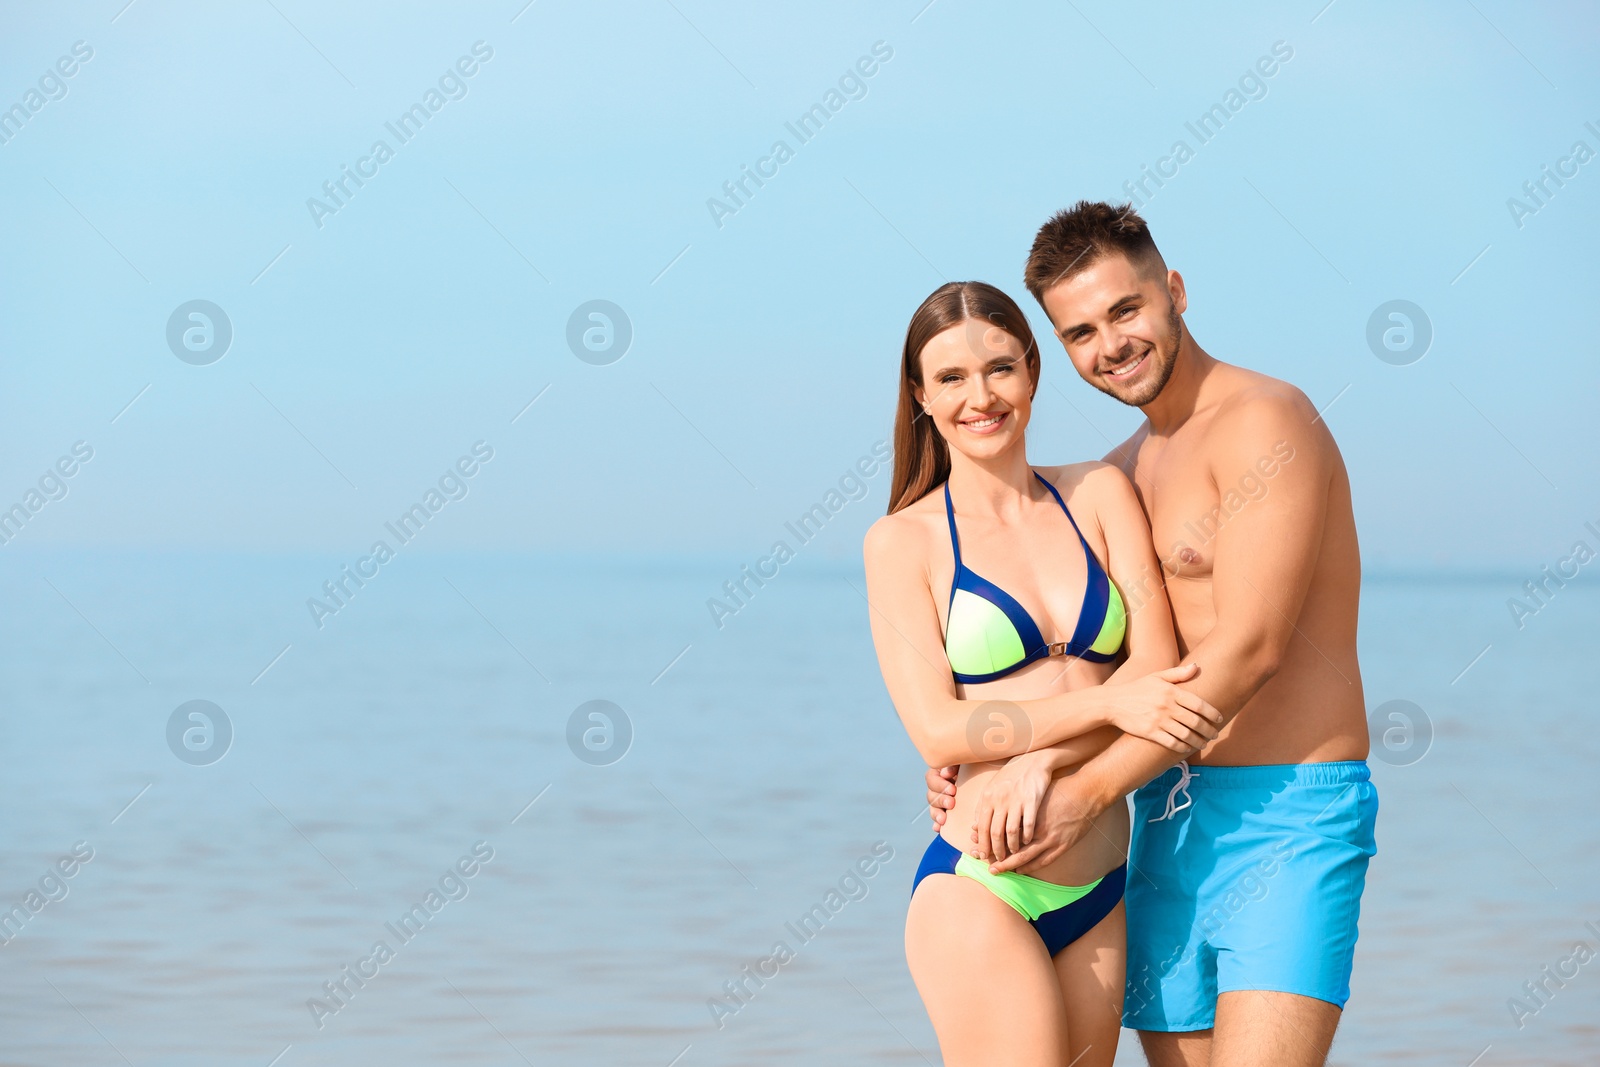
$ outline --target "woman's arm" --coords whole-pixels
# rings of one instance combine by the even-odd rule
[[[960,700],[944,650],[935,601],[928,574],[929,540],[912,515],[896,514],[878,520],[865,536],[864,555],[871,631],[885,685],[914,745],[930,765],[946,765],[998,760],[1088,733],[1108,723],[1106,710],[1091,690],[1038,700],[1012,702]]]
[[[885,684],[911,739],[930,766],[994,761],[1086,736],[1108,725],[1167,743],[1181,751],[1206,739],[1195,729],[1216,711],[1174,684],[1181,676],[1148,675],[1126,685],[1095,686],[1039,699],[1015,701],[960,700],[944,652],[928,564],[931,548],[926,526],[902,512],[879,520],[868,532],[864,547],[871,630]],[[1163,591],[1156,601],[1141,604],[1137,619],[1130,617],[1130,639],[1140,650],[1140,656],[1176,655],[1175,645],[1161,649],[1158,622],[1167,609]],[[1124,477],[1123,513],[1117,525],[1119,542],[1133,538],[1131,519],[1144,520]],[[1155,559],[1144,533],[1144,550],[1152,567]],[[1089,476],[1109,480],[1097,467]],[[1172,642],[1170,620],[1166,621],[1166,641]],[[1118,565],[1128,571],[1138,565],[1130,561]],[[1122,479],[1120,471],[1107,467],[1109,475]]]
[[[1126,657],[1103,686],[1123,685],[1174,666],[1180,658],[1161,572],[1152,543],[1149,525],[1132,486],[1121,470],[1109,465],[1097,465],[1083,477],[1073,497],[1080,523],[1096,522],[1105,540],[1107,572],[1121,594],[1128,615],[1124,647]],[[1064,742],[1014,758],[988,784],[975,812],[974,841],[979,857],[997,861],[1032,840],[1034,823],[1043,792],[1038,783],[1041,774],[1055,776],[1104,750],[1123,733],[1119,729],[1105,727]],[[1208,740],[1218,732],[1214,723],[1201,721],[1194,731]],[[1201,746],[1191,742],[1190,753]]]
[[[1120,592],[1127,614],[1125,657],[1104,685],[1124,684],[1175,666],[1180,658],[1162,575],[1152,543],[1150,528],[1130,482],[1121,470],[1108,464],[1096,464],[1082,479],[1073,499],[1082,518],[1098,526],[1105,541],[1106,570]],[[1099,753],[1121,734],[1120,730],[1100,729],[1034,752],[1035,757],[1047,757],[1051,773],[1058,773]]]

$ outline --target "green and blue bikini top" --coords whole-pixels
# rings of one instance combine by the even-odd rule
[[[1063,655],[1095,662],[1109,662],[1122,648],[1126,632],[1126,612],[1120,593],[1092,551],[1055,486],[1034,471],[1040,482],[1050,491],[1077,532],[1087,562],[1087,582],[1072,640],[1046,644],[1039,628],[1026,609],[1003,590],[963,565],[948,481],[944,493],[955,564],[945,632],[945,654],[957,682],[970,684],[996,680],[1050,655]]]

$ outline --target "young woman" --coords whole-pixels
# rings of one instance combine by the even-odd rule
[[[1028,874],[992,873],[989,865],[1032,842],[1050,781],[1079,765],[1126,730],[1188,755],[1217,734],[1216,710],[1172,683],[1190,677],[1191,668],[1172,669],[1178,653],[1149,529],[1131,485],[1117,468],[1097,461],[1034,469],[1026,461],[1025,433],[1040,372],[1039,351],[1023,313],[1007,295],[983,282],[942,285],[916,310],[903,349],[890,513],[869,530],[864,549],[873,638],[886,686],[914,744],[931,767],[961,764],[955,802],[917,871],[905,930],[908,963],[936,1030],[946,1065],[1110,1067],[1119,1031],[1125,956],[1123,890],[1129,829],[1126,808],[1113,805],[1085,839]]]

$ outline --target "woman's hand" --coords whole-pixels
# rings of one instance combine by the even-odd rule
[[[1150,674],[1129,682],[1103,686],[1102,693],[1110,703],[1108,722],[1124,733],[1157,743],[1185,757],[1192,755],[1217,737],[1224,721],[1221,713],[1202,698],[1173,684],[1191,679],[1198,671],[1197,664],[1190,663]]]
[[[1048,749],[1013,757],[986,782],[979,801],[972,830],[975,855],[986,862],[996,863],[1032,842],[1040,809],[1053,775],[1053,763]]]

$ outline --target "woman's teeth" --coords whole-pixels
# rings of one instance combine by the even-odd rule
[[[966,424],[969,428],[978,429],[983,429],[998,424],[1004,415],[996,415],[980,419],[967,421]]]

